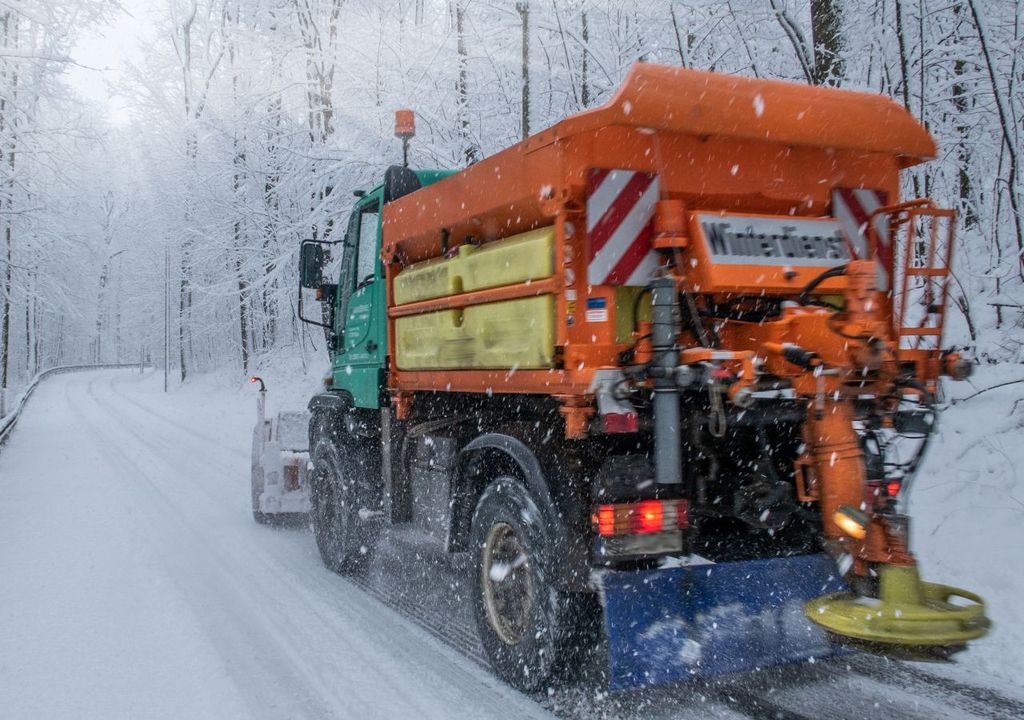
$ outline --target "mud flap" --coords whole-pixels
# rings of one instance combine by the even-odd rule
[[[845,588],[833,561],[825,555],[807,555],[795,557],[688,566],[644,571],[607,571],[600,575],[609,658],[609,685],[615,691],[685,679],[748,670],[830,655],[836,652],[823,630],[806,619],[803,608],[807,600]]]

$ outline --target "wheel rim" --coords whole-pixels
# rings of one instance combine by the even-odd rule
[[[533,582],[529,556],[513,527],[506,523],[497,523],[490,528],[486,539],[481,566],[481,584],[483,591],[485,608],[489,624],[502,641],[510,645],[518,644],[525,634],[532,610]]]

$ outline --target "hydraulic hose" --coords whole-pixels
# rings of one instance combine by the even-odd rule
[[[812,280],[805,286],[798,297],[797,302],[802,305],[806,305],[810,303],[810,294],[824,281],[832,278],[844,275],[847,271],[848,265],[844,264],[827,269]]]

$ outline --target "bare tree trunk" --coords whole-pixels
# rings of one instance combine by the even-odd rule
[[[198,136],[196,127],[204,112],[210,86],[225,52],[223,44],[217,53],[208,45],[202,56],[210,62],[203,70],[198,88],[194,82],[193,51],[193,31],[199,5],[193,1],[186,18],[174,30],[172,40],[178,55],[182,77],[185,130],[185,153],[187,170],[195,177],[198,173]],[[180,377],[183,382],[186,378],[189,366],[194,358],[191,317],[193,304],[192,287],[193,260],[192,251],[195,242],[194,229],[195,210],[193,193],[188,189],[185,199],[181,253],[181,278],[179,288],[179,327],[178,331],[179,347]],[[216,35],[210,34],[205,37],[208,43]],[[224,34],[222,26],[218,37],[222,38]]]
[[[316,158],[310,166],[315,183],[319,182],[319,155],[333,131],[333,84],[336,67],[336,51],[339,19],[343,0],[322,0],[311,2],[304,0],[295,0],[295,7],[306,55],[306,70],[308,117],[310,140],[315,149]],[[313,218],[331,191],[330,186],[320,186],[310,193],[310,213]],[[313,239],[328,239],[333,229],[333,221],[328,220],[322,229],[314,220],[312,229]]]
[[[820,85],[838,86],[841,82],[844,70],[842,55],[842,37],[839,4],[836,0],[811,0],[812,41],[814,46],[814,60],[813,75],[814,83]]]
[[[958,115],[956,128],[959,139],[957,149],[958,183],[958,193],[961,216],[965,230],[971,230],[978,224],[977,214],[972,198],[972,184],[969,170],[972,159],[969,143],[970,137],[966,117],[971,105],[964,79],[966,63],[961,57],[954,61],[953,103]],[[958,19],[957,26],[964,9],[962,3],[957,3],[952,10]]]
[[[467,165],[476,161],[477,157],[476,149],[470,138],[468,110],[468,73],[467,69],[468,55],[465,36],[465,11],[464,0],[456,0],[455,11],[457,42],[457,58],[459,70],[457,88],[457,99],[459,122],[463,145],[462,154]]]
[[[31,286],[28,277],[26,286],[24,314],[25,326],[25,374],[27,378],[31,376],[32,339],[31,316]]]
[[[589,68],[589,35],[588,16],[585,3],[581,8],[581,37],[583,45],[581,63],[581,95],[580,99],[582,107],[587,108],[590,103]]]
[[[681,32],[676,14],[675,4],[670,4],[669,8],[680,61],[680,65],[687,69],[690,65],[688,54],[688,43],[684,43],[683,37]]]
[[[32,304],[33,344],[33,353],[32,374],[34,375],[40,370],[41,332],[42,326],[39,317],[38,292],[37,294],[38,282],[38,271],[34,270],[32,276],[33,281]]]
[[[189,364],[187,356],[187,336],[189,331],[192,300],[191,285],[191,258],[193,209],[190,191],[186,191],[181,258],[181,275],[179,289],[179,324],[178,328],[180,381],[184,382],[187,377]],[[181,25],[181,65],[183,78],[184,108],[186,127],[185,150],[188,170],[195,172],[197,164],[198,140],[193,123],[192,48],[191,32],[197,9],[193,6],[191,13]]]
[[[243,373],[248,373],[250,364],[250,349],[248,299],[248,284],[245,278],[242,220],[238,207],[244,207],[242,195],[242,174],[244,170],[246,155],[242,140],[236,130],[233,136],[233,153],[232,200],[236,209],[233,225],[233,240],[235,256],[234,266],[237,282],[239,314],[239,336]],[[238,88],[239,82],[238,60],[234,39],[228,41],[228,56],[232,71],[232,98],[234,107],[239,108]],[[226,20],[232,22],[236,29],[241,26],[241,14],[240,7],[236,5],[234,17],[230,16],[230,6],[225,6]]]
[[[10,347],[10,327],[13,281],[13,251],[12,247],[13,241],[11,224],[13,220],[13,194],[14,190],[13,173],[15,158],[14,152],[15,118],[8,119],[6,98],[0,101],[0,131],[8,130],[11,135],[10,147],[0,135],[0,158],[8,164],[10,174],[6,183],[5,194],[0,205],[7,211],[3,219],[4,263],[2,298],[3,304],[0,322],[0,338],[3,348],[0,358],[0,412],[4,411],[5,397],[9,385]],[[18,47],[17,36],[17,18],[10,12],[3,14],[2,27],[2,46],[6,48],[14,48]],[[17,72],[12,70],[12,85],[16,93]],[[7,77],[5,65],[1,76]]]
[[[1024,281],[1024,234],[1018,197],[1017,182],[1019,166],[1017,153],[1011,126],[1010,113],[1007,109],[997,81],[996,72],[986,38],[983,25],[979,16],[974,0],[967,0],[973,17],[992,89],[1000,123],[1001,132],[1009,163],[1007,182],[1008,188],[1007,192],[1014,224],[1018,253],[1017,261],[1019,277]]]
[[[909,63],[906,42],[905,26],[901,0],[894,0],[894,4],[900,68],[902,81],[901,87],[903,103],[908,112],[912,112],[911,104]],[[911,173],[914,197],[921,197],[920,180],[915,170]]]
[[[552,9],[555,16],[559,32],[560,41],[566,65],[566,70],[570,78],[569,82],[569,86],[573,94],[573,99],[577,108],[581,107],[579,94],[577,93],[576,86],[572,79],[572,65],[569,52],[567,38],[562,24],[561,15],[558,10],[557,2],[552,2]]]
[[[521,81],[522,85],[521,106],[521,138],[525,140],[530,135],[530,95],[529,56],[530,10],[528,0],[521,0],[516,3],[516,8],[521,18],[522,37],[521,42],[522,57],[521,62]]]
[[[785,9],[780,4],[780,0],[770,0],[770,4],[778,22],[790,41],[807,83],[814,83],[813,60],[813,54],[807,44],[806,39],[793,19]]]
[[[2,359],[0,359],[0,393],[5,393],[9,386],[10,338],[11,299],[12,283],[12,240],[10,222],[9,218],[5,224],[4,231],[5,252],[6,258],[4,274],[2,326],[0,326],[0,341],[3,345]]]
[[[243,271],[241,254],[236,255],[235,268],[237,280],[239,308],[241,357],[244,374],[249,372],[250,362],[249,323],[247,303],[248,288]],[[240,223],[235,221],[235,236],[237,241],[240,235]]]
[[[189,194],[186,198],[184,222],[184,237],[182,241],[181,272],[179,291],[179,328],[178,326],[180,378],[183,383],[186,379],[192,356],[191,347],[191,325],[192,291],[191,285],[193,233],[194,210],[192,198]],[[188,166],[194,173],[197,169],[198,141],[195,132],[190,123],[189,135],[186,140],[186,154],[188,161]]]
[[[904,107],[909,111],[911,110],[910,103],[910,97],[908,60],[901,0],[894,0],[894,4],[899,58],[902,82],[901,87]]]
[[[63,364],[64,356],[64,333],[65,317],[63,313],[59,314],[57,319],[56,344],[54,356],[55,360],[55,365],[59,365]]]

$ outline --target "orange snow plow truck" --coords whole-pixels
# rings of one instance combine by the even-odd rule
[[[910,657],[947,656],[988,631],[982,598],[960,589],[921,581],[911,549],[904,500],[934,425],[940,377],[965,378],[971,365],[942,346],[956,215],[930,201],[900,199],[900,171],[936,156],[934,140],[902,107],[881,96],[638,63],[607,105],[575,115],[466,169],[453,172],[391,167],[381,186],[357,195],[336,278],[324,278],[325,242],[304,242],[300,291],[316,289],[333,362],[326,389],[310,401],[311,517],[321,554],[329,566],[348,573],[364,568],[383,525],[406,524],[475,559],[472,602],[484,648],[497,672],[519,687],[536,687],[594,636],[583,628],[602,627],[614,689],[825,656],[841,644]],[[406,141],[413,133],[413,115],[404,111],[396,132]]]

